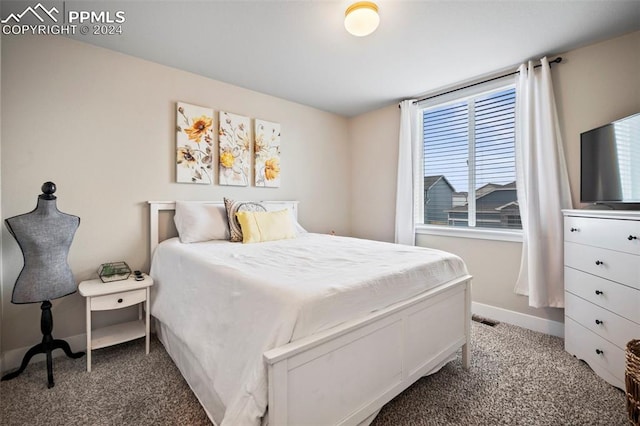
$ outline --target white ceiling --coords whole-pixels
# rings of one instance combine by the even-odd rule
[[[67,9],[84,5],[85,9],[124,10],[126,15],[122,36],[95,36],[75,35],[76,39],[257,91],[346,116],[352,116],[484,74],[516,65],[528,59],[565,52],[574,48],[640,29],[640,1],[426,1],[378,0],[381,22],[376,32],[364,38],[357,38],[347,33],[343,25],[344,11],[351,1],[199,1],[176,1],[66,2]]]

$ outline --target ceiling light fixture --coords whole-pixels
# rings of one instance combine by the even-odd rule
[[[344,25],[347,31],[353,35],[360,37],[369,35],[376,30],[379,24],[380,20],[378,13],[378,8],[375,3],[367,1],[361,1],[353,4],[346,9]]]

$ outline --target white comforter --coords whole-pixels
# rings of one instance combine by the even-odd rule
[[[222,425],[258,425],[267,408],[267,371],[261,355],[266,351],[406,299],[453,279],[468,274],[463,261],[456,256],[442,251],[350,238],[316,234],[301,234],[297,239],[250,244],[215,241],[205,243],[183,244],[176,238],[162,242],[154,254],[151,271],[154,281],[151,314],[162,322],[189,347],[207,373],[207,379],[226,408],[225,414],[219,413],[214,417],[223,418]]]

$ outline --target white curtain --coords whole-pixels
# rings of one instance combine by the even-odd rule
[[[400,244],[415,245],[415,196],[416,182],[420,173],[419,166],[420,154],[417,139],[417,107],[413,100],[406,100],[401,102],[400,109],[399,151],[398,160],[395,231],[395,242]]]
[[[523,243],[521,267],[515,290],[517,294],[529,295],[529,305],[533,307],[564,307],[563,260],[563,218],[561,209],[571,208],[571,197],[562,140],[559,129],[548,60],[541,58],[541,67],[534,69],[533,62],[521,65],[516,82],[516,159],[517,193],[523,229]]]

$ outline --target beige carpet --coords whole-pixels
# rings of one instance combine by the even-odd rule
[[[472,367],[469,371],[462,369],[460,360],[453,361],[436,374],[422,379],[384,407],[374,422],[375,426],[400,425],[627,425],[624,394],[597,377],[586,365],[563,351],[563,340],[501,323],[495,327],[473,322]],[[62,356],[54,359],[55,388],[47,389],[45,363],[31,364],[19,378],[0,383],[0,425],[205,425],[210,423],[201,407],[160,343],[154,337],[149,356],[144,356],[144,340],[139,340],[93,352],[93,371],[87,374],[85,357],[75,360]]]

